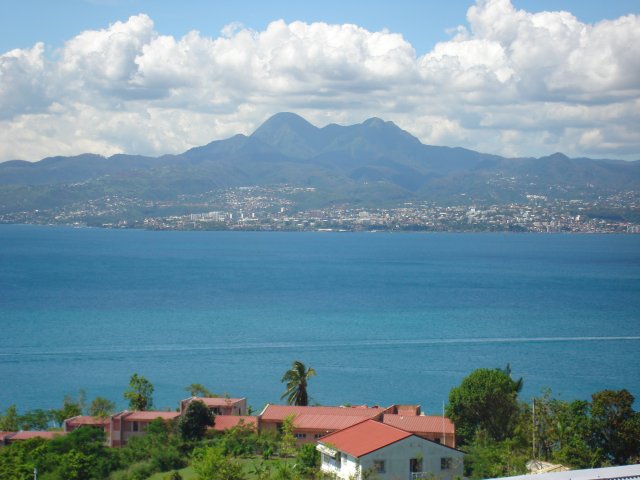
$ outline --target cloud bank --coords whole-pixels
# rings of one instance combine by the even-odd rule
[[[586,25],[567,12],[530,13],[513,7],[509,0],[480,0],[467,11],[468,27],[459,26],[449,39],[420,57],[402,35],[387,31],[371,32],[356,25],[275,21],[259,32],[236,24],[227,26],[216,39],[192,31],[180,39],[160,34],[147,14],[140,14],[97,31],[86,31],[67,41],[59,50],[49,52],[42,43],[0,55],[0,161],[17,158],[36,160],[49,155],[69,155],[89,152],[107,155],[121,152],[154,155],[177,152],[240,132],[249,133],[271,115],[280,111],[296,111],[317,125],[357,123],[373,115],[392,120],[427,143],[465,147],[512,156],[542,155],[560,150],[570,155],[640,159],[640,58],[640,15],[631,15]]]

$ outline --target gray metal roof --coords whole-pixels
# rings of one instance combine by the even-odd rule
[[[629,465],[625,466],[611,467],[579,470],[571,470],[567,471],[515,476],[509,477],[503,477],[503,479],[516,480],[615,480],[623,480],[640,478],[640,465]]]

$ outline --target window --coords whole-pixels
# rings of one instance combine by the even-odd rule
[[[307,435],[305,434],[307,433],[296,433],[294,434],[295,438],[300,439],[305,439]]]
[[[413,473],[422,472],[422,458],[414,458],[410,459],[410,472]]]
[[[373,468],[376,473],[385,473],[385,461],[383,460],[374,460],[373,463]]]
[[[447,457],[442,457],[441,460],[441,470],[447,470],[451,469],[452,459],[453,458]]]
[[[315,434],[314,435],[314,439],[318,439],[322,437],[323,436],[325,435],[321,433],[317,433]]]
[[[139,423],[136,421],[134,421],[132,425],[132,431],[135,432],[139,432]]]

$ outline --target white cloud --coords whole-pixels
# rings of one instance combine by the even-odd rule
[[[273,21],[262,31],[253,31],[237,23],[224,28],[219,37],[211,38],[194,31],[181,38],[162,35],[144,13],[99,30],[82,32],[51,54],[41,42],[30,49],[14,50],[0,55],[0,160],[19,158],[34,160],[50,155],[90,152],[109,154],[120,152],[150,154],[174,153],[240,132],[248,134],[271,114],[286,110],[296,111],[317,124],[359,122],[372,115],[389,119],[418,136],[425,143],[457,145],[488,152],[512,155],[541,155],[560,150],[572,156],[592,155],[640,159],[640,134],[634,126],[640,124],[640,57],[633,46],[640,44],[640,16],[633,15],[586,25],[567,12],[532,13],[517,9],[507,0],[480,0],[467,11],[468,28],[460,26],[451,30],[452,37],[418,58],[412,46],[399,34],[387,31],[371,32],[356,25]]]

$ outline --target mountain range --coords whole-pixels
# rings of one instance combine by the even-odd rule
[[[518,201],[529,195],[541,195],[553,198],[590,198],[640,189],[640,161],[597,160],[585,158],[570,158],[560,153],[540,158],[507,158],[466,149],[426,145],[393,123],[375,117],[352,126],[328,125],[320,129],[294,113],[278,113],[270,118],[249,136],[238,135],[191,149],[181,154],[156,157],[120,154],[109,157],[87,154],[69,157],[49,157],[33,163],[17,160],[0,163],[0,213],[44,207],[59,207],[107,194],[136,195],[141,198],[167,199],[224,188],[253,185],[288,185],[313,187],[318,193],[314,198],[315,205],[346,203],[383,206],[410,200],[426,200],[443,203],[477,202],[494,203]]]

